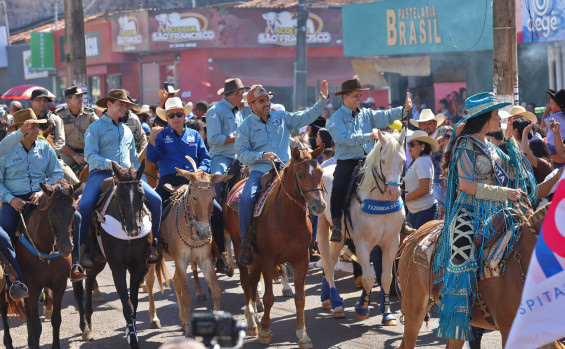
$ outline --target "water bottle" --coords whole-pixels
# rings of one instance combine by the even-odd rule
[[[545,110],[546,107],[536,107],[534,110],[536,114],[543,114]]]

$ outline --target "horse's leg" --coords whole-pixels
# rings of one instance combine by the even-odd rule
[[[45,318],[45,320],[50,320],[53,312],[53,292],[52,290],[48,288],[44,288],[43,290],[43,294],[45,298],[43,310],[43,314]]]
[[[73,289],[73,293],[77,307],[79,315],[79,327],[81,331],[84,341],[92,340],[92,335],[88,336],[86,331],[85,315],[84,306],[84,302],[83,298],[85,294],[82,280],[81,282],[76,282],[72,283]]]
[[[257,311],[256,307],[258,296],[257,286],[260,278],[261,278],[261,269],[256,266],[261,265],[257,260],[258,256],[257,255],[255,266],[247,267],[242,265],[238,265],[240,268],[240,277],[246,300],[245,311],[245,315],[247,322],[247,336],[258,336],[257,321]]]
[[[296,324],[296,334],[298,338],[300,348],[313,348],[312,342],[306,332],[304,308],[305,308],[305,282],[308,269],[308,257],[304,255],[303,262],[295,263],[293,265],[294,273],[295,295],[295,302],[297,319]]]
[[[105,302],[105,299],[103,293],[100,291],[98,283],[96,279],[94,279],[93,289],[92,294],[93,300],[96,302]]]
[[[147,272],[147,265],[143,263],[139,263],[138,268],[130,271],[130,294],[129,299],[132,306],[133,314],[131,323],[128,323],[128,336],[130,347],[137,347],[139,343],[136,326],[136,319],[138,302],[138,298],[140,286]]]
[[[370,250],[367,242],[362,240],[357,240],[355,243],[357,257],[362,268],[363,278],[363,289],[359,301],[355,305],[356,316],[362,320],[367,319],[369,315],[370,294],[375,281],[375,274],[374,270],[370,264]]]
[[[66,278],[65,282],[55,286],[51,291],[52,298],[53,304],[53,309],[51,318],[51,322],[53,330],[53,341],[52,348],[56,349],[60,348],[60,328],[62,320],[61,313],[61,309],[62,299],[64,295],[66,287]]]
[[[129,297],[127,284],[126,279],[126,269],[122,266],[115,263],[109,263],[112,274],[115,287],[120,299],[122,306],[123,315],[127,325],[128,329],[128,340],[130,347],[134,348],[138,348],[136,341],[129,334],[135,331],[135,326],[133,322],[134,310],[131,302]]]
[[[148,312],[150,320],[150,325],[152,329],[157,329],[161,328],[160,320],[157,315],[154,300],[154,296],[153,289],[155,278],[155,271],[156,269],[154,264],[151,264],[147,273],[145,277],[145,281],[147,290],[149,303]]]
[[[385,326],[395,326],[398,324],[396,319],[390,309],[390,294],[391,284],[393,279],[392,270],[399,242],[399,236],[397,235],[391,239],[386,246],[382,247],[382,261],[381,284],[381,299],[380,310],[383,315],[382,322]],[[374,269],[370,267],[370,268],[374,274]]]
[[[38,307],[38,297],[42,289],[34,285],[28,285],[29,289],[28,288],[29,296],[25,302],[25,307],[27,319],[28,339],[28,348],[39,348],[39,339],[42,331],[42,327],[41,322],[39,318]]]
[[[199,266],[202,271],[207,282],[210,288],[215,310],[220,310],[221,294],[221,290],[218,284],[217,277],[214,266],[210,257],[206,258],[203,258],[203,260],[200,260]],[[200,249],[204,249],[208,247],[203,247]],[[206,251],[202,251],[203,255]]]
[[[465,343],[464,341],[459,340],[455,340],[449,339],[446,344],[446,349],[462,349]]]
[[[199,301],[206,301],[206,296],[202,290],[202,287],[199,279],[198,272],[198,267],[195,261],[191,259],[191,266],[193,277],[193,282],[196,295],[196,299]]]
[[[322,279],[321,293],[322,308],[327,309],[332,309],[333,317],[336,318],[343,318],[345,315],[343,301],[335,285],[334,276],[334,269],[338,259],[339,253],[343,244],[341,243],[330,243],[329,238],[329,232],[330,224],[325,214],[319,218],[317,234],[318,247],[322,258],[322,264],[325,276]]]
[[[287,297],[291,297],[293,296],[293,292],[290,285],[288,268],[290,266],[285,263],[281,265],[281,283],[283,287],[282,292],[282,296]]]
[[[259,329],[258,338],[259,343],[264,344],[270,344],[272,340],[272,334],[270,328],[270,313],[273,303],[274,305],[273,282],[273,273],[275,266],[270,263],[266,263],[264,259],[263,261],[257,261],[257,265],[262,267],[262,271],[264,282],[264,291],[263,300],[264,312],[261,321],[261,325]],[[254,281],[253,274],[252,279],[252,293]],[[296,291],[295,300],[299,293],[300,292]],[[295,286],[296,284],[296,277],[295,279]]]
[[[2,318],[2,322],[4,331],[3,343],[6,349],[13,349],[12,337],[11,339],[7,310],[8,312],[8,304],[6,298],[6,288],[0,292],[0,313]]]
[[[228,266],[228,271],[227,275],[228,277],[232,277],[234,273],[235,262],[234,255],[232,248],[232,243],[231,236],[227,230],[224,230],[225,248],[226,257],[226,261]]]
[[[179,317],[181,320],[182,329],[186,337],[190,336],[190,310],[192,301],[188,284],[186,271],[188,266],[188,262],[180,257],[175,260],[175,273],[173,277],[173,281],[179,309]],[[192,275],[195,275],[194,271]]]
[[[400,347],[402,349],[410,349],[415,348],[420,329],[428,311],[429,307],[429,297],[426,284],[422,282],[418,272],[427,270],[429,273],[429,269],[426,269],[414,266],[415,273],[411,273],[410,278],[410,285],[406,285],[402,289],[402,314],[404,321],[404,328],[402,341]]]

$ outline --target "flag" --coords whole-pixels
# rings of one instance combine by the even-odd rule
[[[515,318],[505,348],[537,348],[550,343],[565,336],[565,328],[562,317],[565,312],[565,180],[561,180],[554,195],[532,254],[520,305]]]

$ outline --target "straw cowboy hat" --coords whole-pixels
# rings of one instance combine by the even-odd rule
[[[511,104],[507,102],[496,102],[496,95],[492,92],[482,92],[469,97],[465,101],[465,106],[468,113],[468,116],[458,122],[464,122],[472,118],[487,112],[498,109],[502,108]]]
[[[96,103],[99,107],[107,108],[107,102],[110,101],[121,101],[127,104],[131,105],[136,106],[136,104],[130,100],[126,91],[127,90],[121,89],[114,89],[110,91],[109,90],[107,98],[106,96],[98,100]]]
[[[17,129],[17,127],[23,125],[26,120],[36,120],[36,123],[40,124],[44,124],[47,123],[47,119],[37,119],[37,117],[33,110],[30,108],[26,108],[28,109],[23,109],[18,111],[13,114],[13,121],[14,123],[9,127],[7,131],[11,132]]]
[[[527,111],[524,107],[520,106],[512,106],[512,108],[508,111],[500,110],[498,113],[501,118],[508,118],[511,116],[518,116],[523,117],[528,119],[534,123],[538,122],[537,118],[535,114]]]
[[[562,89],[558,91],[557,92],[551,89],[547,89],[546,91],[551,97],[559,106],[564,113],[565,111],[565,89]]]
[[[358,90],[362,91],[365,90],[370,90],[367,88],[361,88],[361,84],[359,80],[360,79],[351,79],[342,83],[341,88],[341,90],[335,93],[335,96],[341,95],[348,92]]]
[[[407,141],[408,143],[412,141],[417,141],[429,144],[430,145],[433,152],[434,152],[438,151],[439,147],[439,146],[438,142],[434,139],[428,136],[428,135],[425,131],[419,130],[417,130],[407,137]]]
[[[239,78],[231,78],[224,81],[224,87],[218,90],[217,93],[219,95],[225,95],[233,91],[243,89],[247,89],[251,88],[248,86],[244,86],[242,82]]]
[[[435,116],[431,110],[432,109],[422,109],[418,120],[410,119],[410,123],[415,126],[418,127],[420,122],[425,122],[435,120],[439,126],[441,124],[446,120],[445,115],[441,113]]]
[[[184,107],[180,98],[176,97],[172,97],[174,98],[169,98],[165,103],[165,107],[164,109],[159,107],[156,109],[156,113],[159,118],[164,121],[165,121],[169,122],[167,120],[166,112],[170,110],[177,109],[183,109],[183,110],[186,116],[187,115],[191,113],[193,105],[192,102],[188,102]]]

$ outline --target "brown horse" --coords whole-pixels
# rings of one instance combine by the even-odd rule
[[[38,298],[43,288],[50,288],[53,293],[53,312],[51,319],[53,330],[52,348],[60,348],[61,303],[66,287],[71,267],[71,258],[70,254],[73,249],[71,230],[75,209],[73,198],[74,187],[70,185],[65,181],[59,181],[51,185],[40,184],[43,194],[38,209],[34,210],[26,223],[31,243],[36,248],[28,249],[19,239],[16,245],[16,255],[22,271],[23,279],[29,290],[29,296],[24,303],[27,317],[28,343],[28,348],[39,348],[39,340],[41,332],[41,324],[38,311]],[[9,327],[5,327],[4,342],[9,335]],[[21,235],[26,236],[27,232]]]
[[[16,280],[16,274],[12,267],[4,256],[0,254],[0,314],[2,317],[3,328],[5,328],[3,342],[4,346],[9,349],[13,348],[12,339],[9,332],[9,326],[8,317],[14,317],[22,321],[26,321],[26,316],[22,301],[20,300],[15,302],[8,296],[7,277],[13,284]]]
[[[506,263],[506,269],[501,277],[479,280],[478,285],[478,293],[474,308],[471,322],[473,326],[500,331],[502,338],[502,345],[505,345],[514,317],[519,307],[525,276],[536,241],[548,208],[548,204],[523,220],[521,228],[521,235]],[[432,221],[427,223],[406,239],[399,250],[400,260],[398,268],[398,277],[401,293],[401,310],[404,322],[404,334],[400,348],[414,348],[423,321],[429,317],[428,312],[431,305],[439,303],[441,284],[433,284],[440,277],[432,273],[431,268],[414,262],[415,247],[428,235],[434,233],[443,225],[443,221]],[[448,340],[446,347],[450,349],[463,347],[464,341]],[[555,347],[560,348],[556,341]]]
[[[248,335],[259,335],[259,343],[269,344],[272,339],[270,328],[270,310],[274,302],[272,284],[275,268],[285,262],[290,262],[294,270],[296,317],[296,332],[301,348],[312,348],[312,343],[306,332],[304,317],[305,296],[304,288],[309,259],[309,247],[312,235],[312,228],[308,215],[308,211],[316,215],[322,214],[326,207],[322,194],[322,169],[316,160],[323,150],[321,147],[312,152],[303,151],[293,148],[291,159],[281,174],[281,180],[275,184],[260,216],[255,218],[254,225],[256,229],[255,249],[256,255],[253,265],[248,268],[238,262],[241,283],[245,296],[245,313],[248,326],[247,331]],[[230,233],[235,249],[235,254],[238,255],[241,248],[241,233],[238,227],[238,213],[227,206],[223,213],[227,229]],[[262,272],[265,281],[264,304],[264,314],[261,320],[261,328],[257,331],[256,313],[253,306],[257,293],[257,285]],[[232,191],[244,184],[242,180]]]

